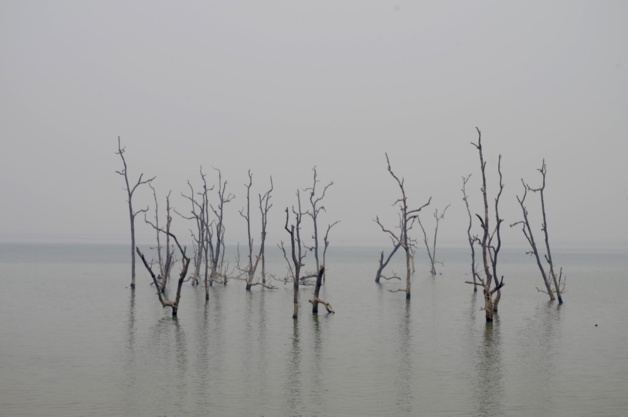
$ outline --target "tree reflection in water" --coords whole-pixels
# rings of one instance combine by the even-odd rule
[[[293,328],[289,353],[288,355],[286,387],[283,391],[287,394],[286,404],[288,405],[291,415],[300,415],[300,408],[303,403],[302,398],[302,386],[301,363],[301,352],[300,337],[299,320],[293,320]]]
[[[476,389],[477,395],[474,396],[475,400],[476,415],[487,416],[499,416],[503,415],[503,372],[501,350],[501,333],[499,321],[499,316],[495,314],[493,322],[485,325],[482,338],[477,349],[476,360]]]
[[[413,369],[412,356],[413,348],[412,350],[411,311],[411,302],[405,302],[405,311],[399,322],[399,340],[398,351],[394,353],[399,357],[398,363],[399,368],[394,378],[394,382],[395,392],[397,396],[396,406],[398,411],[402,412],[410,416],[413,408],[413,389],[414,385],[412,381]]]

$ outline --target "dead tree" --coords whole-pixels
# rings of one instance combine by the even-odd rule
[[[486,176],[486,162],[484,161],[483,150],[481,142],[481,131],[477,127],[478,137],[478,143],[470,143],[478,150],[482,177],[482,191],[484,211],[484,216],[476,215],[480,223],[482,233],[482,237],[479,243],[482,250],[482,263],[484,270],[484,278],[478,274],[475,276],[482,286],[485,303],[484,308],[487,322],[492,322],[494,314],[497,310],[500,299],[500,290],[504,285],[503,280],[503,276],[499,280],[497,273],[498,256],[501,246],[501,241],[500,228],[503,221],[499,216],[498,206],[503,189],[501,166],[501,154],[498,160],[499,190],[495,199],[494,210],[496,222],[495,228],[491,229],[490,224],[490,207],[488,201],[488,194]],[[477,285],[475,282],[466,282],[470,284]]]
[[[557,297],[559,304],[563,304],[562,295],[566,280],[562,273],[562,267],[557,278],[555,271],[554,264],[549,243],[545,205],[544,192],[546,184],[546,175],[547,171],[544,159],[541,168],[537,170],[542,174],[542,185],[538,188],[532,188],[522,180],[524,192],[522,197],[516,196],[522,210],[523,220],[513,224],[510,226],[521,225],[523,233],[531,247],[531,251],[526,253],[534,256],[545,285],[547,291],[543,291],[537,288],[538,291],[546,293],[553,302]],[[528,215],[529,214],[525,205],[525,201],[528,191],[539,193],[541,203],[542,225],[541,230],[543,231],[546,250],[544,258],[548,265],[547,273],[541,260],[541,256],[535,241]]]
[[[223,269],[224,264],[225,244],[224,207],[236,197],[232,194],[227,192],[227,181],[222,179],[222,172],[218,169],[214,168],[218,174],[218,187],[217,191],[218,201],[216,205],[208,204],[215,217],[213,223],[213,231],[211,225],[207,229],[208,236],[210,268],[210,285],[220,278],[225,286],[228,280],[228,276]]]
[[[269,202],[273,188],[272,176],[270,180],[271,185],[269,190],[263,195],[258,195],[260,213],[262,221],[261,222],[261,239],[260,243],[261,265],[261,271],[262,285],[265,286],[267,285],[266,274],[266,267],[265,244],[267,233],[267,226],[268,212],[272,206]]]
[[[153,192],[155,206],[154,213],[154,222],[147,219],[145,214],[145,222],[151,226],[156,232],[156,242],[157,260],[159,268],[159,274],[158,278],[161,292],[164,292],[169,279],[172,267],[175,261],[174,256],[174,248],[170,241],[170,236],[169,234],[172,217],[171,218],[170,197],[170,191],[166,197],[166,232],[165,255],[164,255],[160,237],[162,233],[160,230],[161,227],[159,221],[159,206],[156,191],[151,182],[149,185]]]
[[[316,166],[313,169],[313,183],[312,187],[307,188],[303,191],[309,192],[310,209],[305,213],[312,219],[313,233],[312,237],[313,241],[313,245],[305,248],[315,253],[314,254],[317,276],[320,271],[321,264],[319,254],[319,235],[318,222],[320,211],[327,211],[321,203],[325,197],[327,190],[333,185],[333,181],[324,186],[320,194],[317,194],[317,185],[319,181]],[[329,232],[333,226],[339,222],[337,221],[328,226],[324,241],[325,241],[325,253],[329,244],[328,239]],[[325,278],[323,274],[323,281]]]
[[[472,235],[471,233],[473,222],[473,217],[471,213],[466,190],[466,185],[472,175],[470,174],[466,177],[462,177],[463,184],[461,190],[463,194],[463,200],[465,204],[468,215],[469,221],[467,231],[468,242],[470,246],[471,262],[471,270],[473,281],[473,289],[476,293],[479,282],[477,279],[477,271],[475,261],[475,244],[479,243],[479,239],[476,235]]]
[[[133,291],[135,289],[136,275],[136,265],[135,250],[136,246],[135,241],[135,219],[138,214],[147,212],[149,208],[134,211],[133,206],[133,196],[138,187],[145,184],[149,184],[156,177],[153,177],[147,180],[143,180],[143,172],[133,186],[129,181],[127,163],[124,155],[125,151],[125,147],[121,147],[120,137],[118,137],[118,151],[114,153],[120,156],[123,164],[123,169],[115,172],[124,177],[125,185],[125,189],[127,193],[127,199],[129,215],[131,236],[131,283],[130,287]]]
[[[431,198],[422,206],[416,209],[409,209],[408,206],[404,182],[403,178],[400,179],[392,170],[388,155],[386,153],[387,170],[396,181],[401,193],[401,197],[394,202],[392,206],[398,206],[399,210],[399,232],[395,233],[385,227],[380,221],[378,216],[375,221],[385,233],[389,235],[392,240],[405,250],[406,258],[406,288],[395,290],[392,292],[405,291],[407,301],[411,298],[412,253],[413,240],[409,236],[409,232],[417,218],[419,212],[430,204]]]
[[[498,278],[497,266],[498,264],[498,258],[501,247],[501,225],[503,221],[499,214],[499,202],[504,188],[501,167],[501,153],[498,157],[498,166],[499,190],[494,202],[494,211],[496,222],[495,227],[489,239],[489,259],[490,259],[494,283],[496,289],[493,307],[493,311],[498,312],[498,305],[501,299],[501,287],[500,282],[503,283],[503,275],[501,278],[501,282]]]
[[[437,235],[439,226],[439,222],[444,219],[445,214],[447,210],[450,205],[447,205],[443,211],[440,215],[437,208],[434,213],[435,223],[434,234],[431,248],[428,242],[428,237],[425,229],[421,221],[420,216],[417,216],[417,220],[420,226],[423,233],[424,238],[424,242],[430,261],[431,267],[430,271],[432,275],[436,275],[436,271],[435,266],[436,263],[443,263],[436,260],[436,249]]]
[[[270,200],[273,189],[273,185],[272,176],[270,179],[270,188],[266,193],[258,195],[259,204],[259,208],[261,216],[261,222],[260,243],[257,255],[253,258],[254,242],[251,231],[250,195],[250,191],[253,183],[253,176],[250,170],[248,172],[249,180],[248,184],[245,184],[246,190],[246,208],[239,211],[239,213],[246,221],[247,225],[248,263],[246,269],[246,291],[250,291],[252,286],[261,285],[267,288],[271,288],[266,284],[265,265],[265,244],[267,233],[267,225],[268,213],[271,207]],[[260,261],[262,266],[261,277],[261,281],[254,282],[254,278]]]
[[[176,319],[181,297],[181,290],[186,277],[190,261],[186,254],[186,248],[180,245],[175,235],[168,231],[160,230],[164,233],[168,234],[175,242],[180,252],[182,259],[182,268],[179,277],[175,299],[172,301],[167,298],[159,289],[158,279],[145,257],[139,248],[135,248],[137,252],[151,276],[154,284],[157,289],[157,295],[159,300],[163,307],[170,307],[172,311],[172,317]]]
[[[190,215],[185,215],[175,210],[183,219],[194,221],[196,228],[190,231],[194,244],[194,270],[191,276],[193,285],[198,285],[201,275],[201,268],[204,267],[204,280],[205,294],[206,302],[209,298],[209,269],[208,256],[209,246],[208,239],[210,238],[208,230],[210,229],[209,218],[209,213],[208,192],[214,189],[207,186],[206,175],[201,167],[199,170],[202,182],[202,190],[197,193],[189,180],[188,185],[190,191],[189,195],[180,194],[191,203]]]
[[[295,224],[288,226],[289,222],[289,209],[285,208],[286,216],[286,220],[284,228],[290,236],[291,250],[291,262],[288,263],[289,271],[291,272],[293,284],[293,319],[298,319],[298,297],[300,278],[300,272],[303,265],[303,260],[305,256],[301,239],[301,228],[302,214],[300,193],[297,189],[297,195],[298,211],[293,206],[292,210],[295,220]],[[281,246],[285,256],[285,250],[282,241]]]
[[[325,307],[328,313],[335,313],[330,303],[320,299],[320,289],[322,285],[322,281],[323,279],[325,266],[322,264],[317,274],[316,284],[314,293],[313,298],[308,301],[312,304],[312,313],[317,316],[318,312],[318,305],[322,303]]]

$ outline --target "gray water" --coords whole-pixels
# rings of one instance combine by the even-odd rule
[[[501,268],[505,283],[498,319],[491,325],[485,325],[481,297],[463,282],[468,278],[468,253],[464,250],[441,250],[441,257],[447,261],[437,277],[430,276],[425,258],[418,256],[411,303],[407,303],[402,294],[387,291],[402,286],[395,281],[379,286],[373,282],[378,254],[374,249],[336,248],[328,258],[327,282],[321,297],[331,302],[337,314],[312,316],[307,301],[313,287],[302,288],[300,318],[292,321],[292,287],[277,283],[279,289],[271,291],[256,287],[248,294],[239,280],[212,288],[207,304],[202,290],[185,285],[178,319],[173,320],[158,302],[147,276],[138,266],[138,288],[130,292],[127,246],[85,245],[4,245],[0,245],[0,416],[443,416],[545,416],[549,415],[628,416],[628,263],[624,252],[559,252],[553,255],[564,266],[568,276],[565,304],[559,308],[534,289],[542,283],[532,261],[518,250],[503,254]],[[280,259],[274,259],[268,269],[280,276],[285,271]]]

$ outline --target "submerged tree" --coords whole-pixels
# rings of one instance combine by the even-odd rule
[[[227,284],[228,278],[223,268],[224,264],[225,244],[225,238],[224,211],[225,205],[232,201],[236,197],[232,194],[227,192],[227,181],[222,179],[222,174],[220,170],[215,168],[218,174],[218,187],[217,191],[218,201],[216,206],[210,204],[209,206],[214,214],[214,220],[208,229],[208,237],[209,251],[211,266],[210,285],[221,277],[223,285]],[[213,224],[213,231],[210,229]]]
[[[201,274],[201,269],[204,265],[204,280],[205,294],[206,302],[209,298],[209,264],[208,260],[210,232],[208,192],[214,189],[207,186],[206,176],[201,166],[200,173],[202,184],[202,188],[200,192],[195,192],[194,188],[188,180],[188,186],[190,190],[189,195],[180,194],[191,203],[191,207],[189,216],[176,212],[184,219],[193,221],[196,227],[195,230],[190,231],[194,244],[194,252],[193,256],[194,262],[194,269],[191,275],[193,285],[198,285]]]
[[[191,202],[191,210],[189,216],[178,213],[181,217],[196,222],[196,231],[191,231],[195,244],[195,251],[194,260],[195,270],[192,277],[197,281],[200,274],[200,269],[204,266],[204,277],[206,300],[209,300],[209,287],[220,278],[225,285],[228,279],[223,270],[224,254],[225,245],[224,240],[225,231],[224,220],[224,205],[228,203],[234,199],[234,195],[226,192],[227,181],[222,180],[221,170],[216,169],[218,176],[218,202],[216,207],[209,202],[209,191],[213,191],[215,187],[208,187],[206,177],[201,167],[200,173],[202,182],[202,190],[196,193],[189,180],[190,195],[181,195]]]
[[[440,215],[437,208],[434,213],[435,223],[433,240],[431,248],[428,242],[428,238],[427,233],[421,221],[420,216],[417,216],[417,220],[420,226],[423,233],[424,239],[424,243],[427,251],[431,266],[430,272],[432,275],[436,275],[436,271],[435,264],[443,262],[437,261],[436,254],[436,249],[437,235],[440,221],[444,219],[445,214],[450,205],[447,205]]]
[[[316,166],[313,169],[313,183],[312,187],[307,188],[303,191],[309,192],[310,209],[305,213],[312,219],[313,233],[312,237],[313,241],[313,245],[306,248],[314,253],[317,276],[320,274],[321,266],[325,264],[325,255],[329,244],[328,237],[331,228],[336,225],[338,221],[328,225],[327,231],[324,238],[324,242],[323,259],[321,264],[319,249],[319,229],[318,225],[319,215],[321,211],[326,211],[325,207],[321,204],[329,187],[333,186],[333,182],[329,182],[326,186],[324,186],[320,194],[317,193],[318,176]],[[323,268],[323,280],[325,279],[324,270]]]
[[[158,278],[159,287],[162,293],[164,292],[173,266],[175,261],[174,248],[170,241],[170,227],[172,219],[171,215],[170,198],[170,191],[166,197],[166,230],[165,255],[163,250],[161,238],[161,228],[159,218],[159,206],[156,191],[151,182],[149,185],[153,192],[155,206],[154,213],[154,222],[147,219],[145,213],[145,222],[151,226],[156,232],[156,242],[157,260],[159,268],[159,273]]]
[[[293,319],[298,318],[298,297],[301,267],[303,266],[303,260],[305,256],[301,239],[301,228],[302,214],[300,193],[297,189],[297,211],[293,206],[292,211],[296,223],[289,226],[289,209],[285,208],[286,216],[286,220],[284,228],[290,236],[291,250],[291,258],[288,263],[289,270],[291,274],[293,283]],[[282,241],[281,246],[284,253],[284,257],[287,257]]]
[[[261,223],[260,242],[258,252],[254,259],[253,253],[254,251],[254,242],[251,231],[250,194],[250,190],[253,183],[253,176],[250,170],[248,171],[249,183],[245,185],[246,189],[246,208],[239,211],[240,215],[246,220],[247,226],[247,236],[248,250],[247,257],[248,261],[246,269],[246,291],[250,291],[252,286],[257,285],[261,285],[268,288],[266,281],[265,260],[265,245],[267,233],[267,222],[269,210],[273,206],[270,202],[271,194],[273,190],[273,185],[272,176],[270,179],[270,187],[266,193],[258,195],[259,204],[259,208],[261,216]],[[254,276],[261,260],[261,281],[254,282]]]
[[[137,180],[132,186],[129,180],[127,164],[124,154],[126,148],[121,146],[120,138],[118,135],[118,151],[114,153],[120,156],[123,164],[123,169],[115,172],[124,177],[125,185],[125,189],[127,193],[127,199],[129,215],[131,236],[131,282],[130,286],[133,291],[135,289],[136,277],[136,264],[135,251],[136,247],[135,240],[135,219],[138,214],[147,212],[149,208],[134,211],[133,206],[133,195],[140,185],[148,184],[155,179],[155,177],[145,180],[142,179],[144,174],[142,172]]]
[[[537,170],[542,174],[542,185],[538,188],[532,188],[522,180],[524,192],[522,197],[516,196],[522,210],[523,220],[513,224],[510,226],[521,225],[523,233],[531,247],[531,251],[526,252],[534,256],[545,285],[547,291],[543,291],[537,288],[538,291],[547,293],[552,301],[558,298],[559,304],[563,304],[562,295],[567,278],[563,276],[561,267],[558,277],[556,276],[555,269],[550,247],[545,206],[544,192],[546,184],[546,175],[547,171],[544,159],[541,168]],[[548,265],[547,273],[542,263],[540,254],[534,238],[528,215],[527,209],[525,205],[525,201],[528,191],[539,193],[541,205],[542,223],[541,231],[543,231],[546,251],[544,258]]]
[[[431,198],[422,206],[416,209],[409,209],[407,199],[403,177],[400,179],[392,170],[388,155],[386,153],[387,169],[390,174],[396,181],[401,193],[401,197],[394,202],[392,206],[398,206],[399,210],[399,232],[396,233],[385,227],[380,221],[379,217],[376,217],[375,221],[385,233],[389,235],[394,242],[404,249],[406,256],[406,288],[393,291],[394,292],[401,291],[405,291],[407,301],[411,298],[412,252],[412,247],[414,243],[408,234],[417,218],[419,212],[430,204]],[[383,259],[383,252],[380,258],[380,268],[381,266],[381,259]]]
[[[173,238],[180,252],[182,260],[182,267],[177,285],[176,295],[174,300],[170,300],[159,289],[158,279],[151,266],[147,261],[144,255],[140,250],[139,247],[135,249],[143,262],[145,267],[150,274],[157,291],[158,298],[163,307],[170,307],[172,311],[172,316],[174,319],[177,315],[181,296],[181,290],[186,277],[190,261],[186,254],[186,248],[180,245],[175,235],[168,231],[161,230],[161,232],[165,233]]]
[[[499,155],[498,162],[499,190],[495,199],[494,212],[496,223],[493,229],[490,225],[490,207],[488,201],[488,194],[486,176],[486,162],[484,161],[483,150],[481,142],[481,131],[477,127],[478,137],[478,143],[470,143],[478,150],[480,162],[480,166],[482,178],[482,189],[484,215],[475,214],[478,220],[479,220],[482,232],[482,237],[479,241],[482,252],[482,263],[484,271],[484,278],[478,274],[474,275],[483,287],[484,300],[485,302],[484,309],[487,322],[493,322],[494,312],[498,311],[498,304],[500,300],[500,289],[504,286],[503,279],[503,275],[500,280],[497,274],[498,256],[501,246],[501,241],[500,228],[503,221],[499,216],[499,202],[503,189],[501,166],[501,155]],[[475,281],[466,283],[477,285]]]

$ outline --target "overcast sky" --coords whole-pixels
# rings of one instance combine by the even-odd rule
[[[478,154],[470,143],[477,140],[476,126],[481,128],[491,195],[496,191],[496,161],[502,153],[504,246],[523,246],[522,233],[507,226],[522,217],[515,196],[522,192],[521,177],[535,186],[541,180],[537,170],[545,158],[548,169],[546,193],[550,238],[560,246],[628,247],[628,24],[628,1],[555,1],[549,2],[289,1],[0,1],[0,241],[72,241],[127,242],[129,230],[120,160],[116,153],[118,135],[122,138],[132,180],[143,174],[157,177],[154,183],[161,197],[172,189],[172,203],[180,212],[190,209],[180,194],[187,191],[187,181],[200,185],[199,169],[202,165],[210,183],[218,181],[213,167],[221,169],[235,198],[226,208],[227,243],[244,242],[243,221],[237,211],[243,207],[248,169],[254,173],[254,194],[266,191],[271,175],[275,185],[269,230],[269,243],[286,240],[284,208],[295,203],[295,191],[310,186],[315,165],[322,185],[332,180],[321,222],[342,221],[332,230],[331,243],[387,246],[389,242],[373,221],[376,215],[393,228],[398,188],[386,170],[386,151],[398,176],[404,177],[411,207],[418,207],[432,197],[432,205],[422,213],[425,225],[433,228],[432,210],[452,204],[440,226],[440,240],[450,246],[466,246],[467,215],[461,197],[461,177],[472,174],[468,189],[474,213],[482,211]],[[149,188],[136,192],[136,208],[153,203]],[[174,230],[186,237],[191,224],[175,216]],[[153,235],[141,221],[137,230],[143,240]],[[537,199],[529,195],[529,211],[538,211]]]

